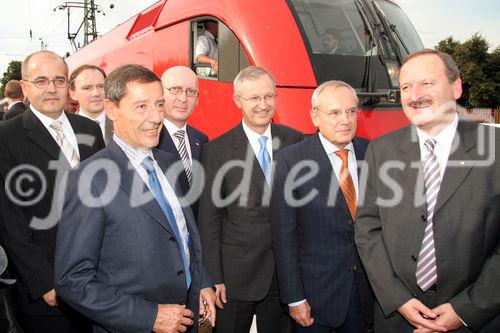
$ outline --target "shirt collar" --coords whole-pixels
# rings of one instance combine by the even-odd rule
[[[65,113],[66,112],[62,112],[60,116],[56,119],[54,119],[44,114],[37,110],[36,109],[33,105],[29,105],[34,114],[43,124],[46,128],[49,128],[52,123],[56,120],[60,121],[65,125],[69,124],[69,122]]]
[[[327,154],[329,156],[337,151],[342,149],[346,149],[353,153],[354,153],[354,147],[352,141],[347,144],[344,148],[340,148],[335,145],[325,138],[321,133],[322,132],[318,132],[319,139]]]
[[[269,124],[267,128],[263,134],[260,134],[256,132],[246,125],[245,121],[243,119],[242,122],[242,126],[245,133],[250,143],[251,142],[258,142],[259,138],[262,136],[266,136],[269,142],[272,138],[271,133],[271,125]]]
[[[12,102],[12,103],[8,105],[8,109],[10,109],[13,105],[21,103],[23,103],[23,101],[16,101]]]
[[[433,138],[436,142],[438,146],[445,147],[451,147],[456,131],[458,124],[458,115],[456,114],[451,124],[446,127],[438,134]],[[423,147],[424,142],[428,139],[432,137],[417,127],[416,129],[419,141],[421,147]]]
[[[148,156],[154,159],[154,157],[151,149],[148,149],[146,153],[142,150],[136,149],[126,142],[118,137],[115,132],[114,136],[113,134],[113,139],[124,152],[133,165],[136,166],[140,165],[144,159]]]
[[[172,136],[177,132],[177,131],[183,129],[187,134],[186,127],[186,123],[180,128],[179,128],[174,124],[171,122],[166,118],[165,117],[163,123],[167,130],[171,137]]]
[[[106,115],[104,109],[97,117],[93,118],[86,112],[82,109],[81,108],[78,112],[78,114],[82,116],[95,121],[99,121],[100,124],[103,124],[106,118]]]

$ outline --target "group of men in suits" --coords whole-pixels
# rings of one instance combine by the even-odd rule
[[[0,124],[0,180],[5,191],[0,191],[0,235],[16,279],[15,307],[25,332],[198,332],[198,321],[209,321],[217,333],[248,332],[256,314],[258,332],[366,332],[374,319],[376,332],[498,332],[500,325],[498,286],[499,266],[500,213],[496,131],[457,121],[455,100],[462,94],[459,73],[451,57],[436,51],[425,50],[407,57],[400,72],[403,108],[412,125],[371,142],[355,136],[358,112],[357,92],[344,82],[326,81],[313,92],[310,116],[319,132],[307,138],[291,128],[271,123],[276,111],[277,87],[271,72],[255,65],[242,70],[234,80],[234,102],[242,113],[242,123],[208,143],[208,137],[186,123],[199,101],[197,76],[187,67],[177,66],[166,70],[161,79],[145,67],[125,64],[107,76],[99,67],[85,65],[75,69],[68,81],[68,67],[60,57],[49,51],[36,52],[23,60],[21,88],[32,104],[23,114]],[[80,102],[80,116],[63,112],[69,86],[70,95]]]

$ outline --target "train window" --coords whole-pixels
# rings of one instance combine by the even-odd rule
[[[366,28],[362,17],[353,1],[347,1],[335,0],[331,1],[319,0],[310,1],[298,0],[291,0],[290,2],[295,9],[299,19],[306,34],[309,43],[314,54],[339,54],[361,56],[368,56],[377,55],[378,51],[376,46],[372,41]]]
[[[250,65],[249,59],[235,35],[226,25],[221,22],[211,18],[208,18],[192,22],[192,61],[193,69],[199,77],[216,80],[224,82],[232,82],[240,70]]]

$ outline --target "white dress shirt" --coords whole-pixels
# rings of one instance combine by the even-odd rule
[[[259,139],[261,136],[265,136],[268,138],[266,142],[266,148],[269,154],[270,160],[272,166],[273,160],[273,148],[272,143],[271,126],[269,125],[263,134],[259,134],[248,127],[244,121],[242,123],[243,129],[245,133],[257,159],[259,155],[260,149],[260,144]]]
[[[154,158],[151,150],[149,149],[146,154],[142,151],[134,148],[114,134],[113,139],[125,153],[131,164],[144,182],[151,191],[149,183],[149,177],[147,172],[141,164],[144,159],[148,156],[152,158],[155,170],[164,196],[172,208],[182,241],[183,248],[187,258],[187,262],[190,263],[189,244],[189,235],[187,225],[181,205],[172,186]]]
[[[87,118],[94,121],[98,122],[98,124],[101,130],[103,138],[105,138],[105,130],[106,114],[104,111],[99,114],[100,115],[95,118],[93,118],[87,114],[84,110],[80,109],[77,114]]]
[[[166,128],[176,147],[178,152],[180,151],[179,145],[180,143],[179,139],[174,136],[174,135],[177,131],[181,129],[185,131],[185,139],[184,139],[186,146],[189,158],[190,163],[192,166],[192,153],[187,131],[187,126],[185,123],[183,127],[179,128],[175,125],[165,118],[163,122]]]
[[[63,132],[65,137],[70,143],[73,148],[79,157],[80,155],[78,147],[78,144],[76,136],[66,115],[63,111],[59,118],[55,119],[51,118],[36,110],[33,105],[29,105],[34,114],[42,123],[47,129],[57,143],[57,132],[49,126],[56,120],[61,121],[62,125]]]

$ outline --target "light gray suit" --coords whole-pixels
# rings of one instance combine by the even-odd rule
[[[454,141],[459,146],[450,155],[440,188],[434,213],[434,234],[438,277],[437,290],[424,293],[417,287],[415,273],[418,255],[423,237],[427,214],[425,201],[415,203],[416,189],[423,188],[423,177],[417,176],[422,168],[418,140],[413,126],[396,131],[373,141],[368,148],[365,158],[369,167],[368,181],[364,204],[359,207],[356,228],[356,241],[360,255],[379,304],[375,306],[375,331],[380,332],[413,332],[412,328],[396,310],[414,296],[430,308],[449,302],[457,313],[470,329],[463,327],[456,332],[500,332],[500,130],[464,122],[459,122]],[[400,186],[402,199],[393,205],[386,206],[375,200],[394,198],[393,181]],[[393,182],[384,181],[381,172],[389,161],[397,161],[388,173]],[[486,155],[480,152],[485,147]]]

